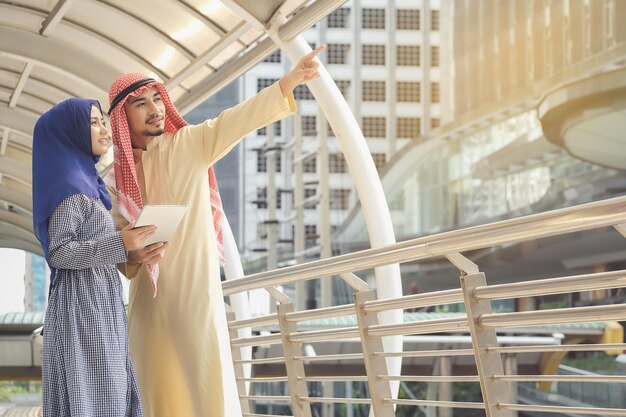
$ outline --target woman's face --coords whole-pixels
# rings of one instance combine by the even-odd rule
[[[92,104],[90,118],[91,131],[92,147],[92,151],[95,156],[99,156],[104,154],[108,151],[109,143],[109,132],[106,126],[105,119],[97,106],[93,105]]]

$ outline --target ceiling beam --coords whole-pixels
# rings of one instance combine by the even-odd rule
[[[278,33],[279,38],[284,41],[288,41],[294,38],[302,32],[310,27],[331,13],[347,1],[345,0],[317,0],[300,12],[279,28]]]
[[[24,136],[28,137],[32,137],[32,131],[37,119],[36,115],[22,111],[18,108],[14,109],[10,109],[4,105],[0,105],[0,126],[10,128],[11,131],[17,132]]]
[[[32,215],[32,196],[15,190],[5,185],[0,184],[0,201],[8,202],[9,203]],[[1,171],[0,175],[4,175]]]
[[[41,27],[39,31],[40,35],[47,36],[56,26],[67,12],[71,6],[74,0],[59,0],[54,7],[50,13],[42,23]]]
[[[4,126],[3,130],[2,141],[0,144],[0,156],[4,156],[6,154],[6,150],[8,146],[9,139],[10,129]]]
[[[15,108],[16,104],[32,70],[34,65],[31,61],[27,61],[23,71],[11,97],[9,103],[9,108]]]
[[[252,14],[245,8],[238,3],[237,1],[233,0],[221,0],[221,3],[230,9],[245,20],[253,27],[265,33],[266,29],[263,22],[261,22]]]
[[[0,165],[3,173],[15,178],[15,179],[26,184],[31,184],[31,180],[32,176],[31,167],[26,164],[5,156],[0,156]]]
[[[111,66],[107,61],[86,53],[85,49],[51,38],[46,38],[33,33],[4,26],[0,28],[0,56],[7,56],[11,58],[26,61],[33,61],[37,66],[57,72],[69,79],[76,82],[76,91],[84,96],[108,100],[108,89],[111,81],[119,77],[119,70]]]
[[[249,29],[249,25],[245,22],[242,22],[225,35],[214,45],[205,52],[196,58],[191,62],[185,68],[165,82],[166,87],[170,90],[177,86],[196,71],[222,52],[232,44],[238,41],[239,37],[245,33]]]
[[[33,221],[32,216],[27,216],[21,215],[11,211],[4,210],[0,210],[0,222],[11,225],[19,229],[27,234],[33,234]]]
[[[194,86],[193,91],[185,94],[178,99],[175,104],[177,108],[183,114],[190,111],[196,106],[207,98],[223,88],[259,63],[278,48],[270,38],[266,38],[249,51],[239,58],[223,66],[216,72]]]

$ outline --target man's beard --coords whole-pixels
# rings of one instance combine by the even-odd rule
[[[144,131],[144,136],[148,136],[155,137],[160,136],[164,133],[164,129],[159,129],[156,131]]]

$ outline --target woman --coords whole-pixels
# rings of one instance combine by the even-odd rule
[[[152,226],[135,229],[130,225],[117,233],[110,213],[111,201],[104,184],[98,175],[95,164],[108,149],[109,132],[105,125],[99,103],[95,100],[72,98],[56,105],[40,117],[35,126],[33,140],[33,205],[34,231],[41,244],[51,271],[50,295],[45,318],[42,367],[44,416],[108,416],[112,417],[143,416],[138,387],[128,348],[127,319],[122,299],[122,288],[115,264],[127,261],[127,251],[141,248],[144,240],[157,229]]]

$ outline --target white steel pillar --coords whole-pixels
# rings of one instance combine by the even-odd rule
[[[304,190],[302,148],[303,135],[302,130],[302,114],[299,112],[294,115],[294,137],[293,154],[294,168],[293,205],[295,209],[294,231],[293,234],[295,259],[298,264],[302,263],[304,259],[303,253],[305,249],[304,222]],[[305,281],[298,281],[295,285],[296,299],[295,306],[298,311],[305,310],[307,297]]]
[[[330,236],[330,197],[329,174],[329,162],[328,143],[327,122],[321,109],[317,117],[317,130],[319,141],[318,162],[319,184],[319,192],[320,198],[318,207],[320,216],[319,224],[320,248],[320,259],[332,257],[332,250]],[[321,307],[328,307],[332,305],[332,277],[324,277],[320,279],[321,291]]]
[[[395,237],[389,211],[380,179],[365,140],[357,122],[340,91],[324,66],[320,63],[319,69],[320,77],[307,83],[318,104],[326,116],[339,142],[349,168],[360,200],[369,234],[371,246],[375,248],[395,243]],[[402,290],[399,265],[395,264],[377,268],[375,270],[377,289],[377,297],[381,299],[402,296]],[[287,41],[280,39],[275,29],[284,22],[277,18],[269,32],[270,36],[292,62],[296,62],[312,50],[301,35]],[[403,318],[401,310],[381,312],[380,317],[382,324],[401,323]],[[402,351],[402,336],[385,337],[383,343],[385,351]],[[387,364],[390,375],[400,375],[401,358],[387,358]],[[396,397],[400,381],[391,381],[391,391]]]

